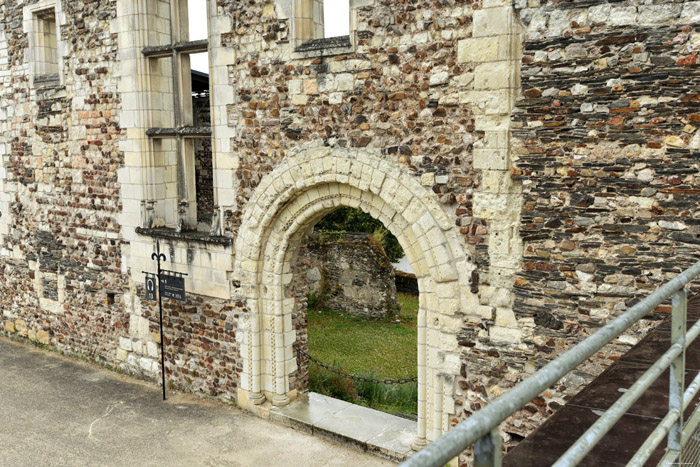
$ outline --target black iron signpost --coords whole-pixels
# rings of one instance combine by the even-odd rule
[[[161,368],[162,382],[163,400],[166,400],[164,353],[163,319],[162,298],[165,297],[181,301],[185,301],[185,291],[184,278],[187,274],[161,269],[161,261],[166,261],[166,255],[160,252],[159,242],[156,240],[156,251],[152,255],[152,259],[157,261],[157,273],[142,271],[145,275],[145,279],[146,299],[156,301],[156,294],[158,298],[159,308],[160,337],[161,347]]]

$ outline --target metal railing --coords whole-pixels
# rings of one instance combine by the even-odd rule
[[[686,285],[700,274],[700,261],[667,283],[593,334],[519,384],[514,388],[447,432],[403,463],[402,467],[442,467],[469,447],[474,444],[474,466],[479,467],[500,467],[502,460],[502,441],[498,425],[571,371],[666,300],[672,297],[671,344],[669,348],[553,465],[559,467],[577,465],[665,370],[670,367],[669,411],[630,461],[627,466],[642,466],[667,435],[668,445],[661,465],[677,465],[682,446],[698,436],[700,421],[700,411],[696,410],[684,426],[683,413],[700,388],[700,373],[684,391],[685,349],[700,333],[700,320],[686,334],[687,298]]]

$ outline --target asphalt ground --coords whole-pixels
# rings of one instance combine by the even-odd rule
[[[186,394],[170,392],[168,401],[163,402],[160,388],[96,366],[0,337],[0,467],[45,466],[295,466],[385,466],[394,464],[362,452],[255,417],[232,406]]]

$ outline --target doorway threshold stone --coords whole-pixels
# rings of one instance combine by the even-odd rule
[[[307,397],[301,397],[286,406],[270,408],[269,419],[299,430],[329,439],[396,461],[403,461],[412,454],[411,445],[416,435],[416,422],[372,409],[311,392]]]

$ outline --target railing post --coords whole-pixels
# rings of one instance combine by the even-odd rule
[[[502,440],[498,426],[476,441],[474,445],[474,467],[501,467],[502,463]]]
[[[672,299],[671,345],[680,344],[684,349],[673,362],[670,367],[669,406],[669,410],[678,409],[680,412],[680,417],[672,427],[669,432],[668,437],[668,453],[674,455],[680,455],[681,449],[681,436],[683,424],[683,398],[685,386],[684,382],[685,370],[686,323],[687,321],[687,292],[685,288],[681,288],[678,292],[675,293]]]

